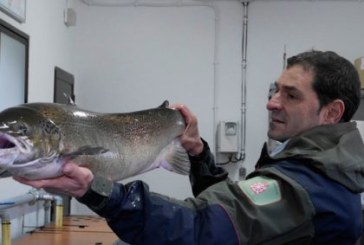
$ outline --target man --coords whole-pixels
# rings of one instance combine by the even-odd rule
[[[49,188],[61,190],[77,198],[106,219],[113,230],[121,239],[131,244],[343,244],[354,244],[358,239],[362,231],[360,194],[364,189],[364,145],[354,122],[349,122],[358,107],[360,95],[360,85],[358,75],[351,63],[332,52],[309,51],[290,58],[286,69],[277,81],[275,93],[269,101],[267,107],[271,114],[268,134],[270,138],[283,142],[278,148],[269,154],[265,145],[254,172],[248,175],[247,179],[236,183],[229,180],[225,171],[221,168],[216,167],[207,143],[201,139],[198,130],[196,117],[184,105],[174,105],[185,117],[187,127],[181,138],[182,145],[190,153],[192,188],[195,198],[178,201],[149,191],[145,183],[138,181],[125,185],[110,182],[92,174],[89,170],[70,163],[64,166],[64,176],[54,179],[35,181],[17,179],[21,182],[40,188]]]

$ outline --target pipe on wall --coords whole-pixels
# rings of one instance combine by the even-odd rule
[[[240,149],[240,153],[239,160],[243,161],[245,158],[246,154],[245,150],[246,138],[246,84],[247,62],[247,49],[248,21],[248,9],[249,1],[241,1],[241,2],[243,6],[243,21],[242,44],[242,71],[241,94],[241,120],[240,127],[241,125]]]
[[[62,227],[63,223],[63,199],[62,197],[57,195],[53,195],[43,191],[39,191],[38,193],[37,191],[37,201],[45,201],[45,209],[46,207],[46,203],[51,202],[53,202],[55,211],[54,210],[55,216],[55,226],[58,227]],[[48,219],[44,221],[49,221],[49,219]]]
[[[25,204],[32,205],[39,201],[46,201],[46,203],[52,201],[55,205],[55,212],[56,216],[55,221],[56,227],[61,227],[63,224],[63,201],[62,197],[56,195],[52,195],[45,192],[41,190],[31,189],[29,192],[23,195],[17,196],[9,200],[0,201],[0,218],[2,221],[2,240],[1,245],[11,245],[11,217],[9,209]],[[47,207],[45,204],[45,210]]]

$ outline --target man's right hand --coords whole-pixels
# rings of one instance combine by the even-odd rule
[[[196,156],[202,153],[203,149],[203,143],[200,137],[198,127],[198,122],[196,117],[189,109],[186,105],[180,104],[174,104],[170,106],[171,108],[176,109],[180,111],[185,120],[186,126],[184,133],[182,134],[180,138],[182,146],[183,146],[190,155],[195,156]]]

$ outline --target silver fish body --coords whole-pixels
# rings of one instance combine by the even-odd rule
[[[168,102],[165,102],[161,107],[127,113],[100,113],[84,110],[74,105],[68,105],[52,103],[29,103],[6,109],[0,113],[0,176],[21,176],[31,179],[40,179],[60,176],[63,163],[71,159],[72,161],[90,169],[93,173],[102,175],[114,181],[120,180],[160,167],[182,174],[189,174],[190,165],[187,154],[180,144],[178,138],[183,132],[185,128],[184,120],[179,111],[168,108]]]

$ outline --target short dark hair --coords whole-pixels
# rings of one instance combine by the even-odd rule
[[[341,119],[341,121],[347,122],[350,121],[359,106],[360,100],[360,81],[358,73],[353,64],[346,59],[331,51],[317,51],[313,50],[311,51],[307,51],[291,57],[287,61],[287,69],[295,65],[301,65],[306,70],[312,70],[314,77],[312,84],[313,89],[317,94],[320,105],[320,109],[336,99],[339,99],[343,101],[345,105],[345,110]]]

